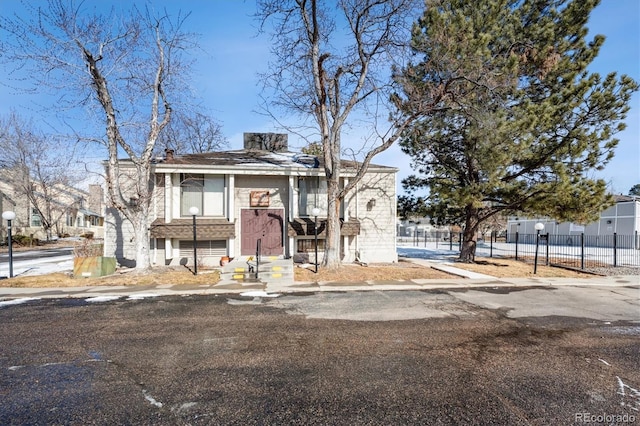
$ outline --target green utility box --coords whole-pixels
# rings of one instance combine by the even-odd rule
[[[100,277],[113,274],[116,269],[116,259],[113,257],[93,256],[95,257],[78,257],[74,258],[74,278],[91,278]]]

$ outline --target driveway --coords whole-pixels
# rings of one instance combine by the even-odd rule
[[[588,305],[600,302],[603,289],[575,288],[578,293],[594,295],[581,300],[586,312],[598,312],[600,319],[568,315],[560,310],[571,294],[563,296],[553,290],[546,290],[547,307],[537,315],[535,308],[517,315],[530,294],[534,300],[539,289],[516,291],[486,289],[463,292],[423,291],[304,293],[277,298],[243,297],[237,295],[181,296],[127,299],[45,299],[0,306],[0,424],[372,424],[578,424],[601,415],[613,419],[637,419],[640,402],[638,358],[640,351],[640,317],[632,315],[623,320],[636,288],[598,309]],[[476,292],[494,296],[499,291],[497,306],[487,307]]]

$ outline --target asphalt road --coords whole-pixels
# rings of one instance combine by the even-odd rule
[[[38,250],[20,251],[14,251],[12,253],[14,261],[21,261],[38,260],[43,258],[60,257],[65,257],[73,254],[73,247],[64,247],[60,248],[55,248]],[[8,262],[8,252],[0,253],[0,261],[4,262]]]
[[[82,299],[45,299],[0,308],[0,424],[152,424],[183,425],[216,424],[259,425],[285,424],[388,425],[411,424],[530,425],[589,424],[640,424],[640,314],[637,287],[620,287],[606,292],[619,295],[603,302],[603,289],[573,288],[562,293],[547,289],[489,289],[468,291],[409,291],[300,294],[266,299],[235,296],[184,296],[90,303]],[[580,303],[567,311],[565,304],[576,297]]]

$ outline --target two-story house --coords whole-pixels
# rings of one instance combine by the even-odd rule
[[[152,264],[175,265],[193,260],[193,223],[190,208],[197,207],[196,230],[198,261],[210,265],[217,264],[223,256],[234,257],[255,255],[259,239],[263,255],[313,260],[316,230],[313,209],[318,207],[318,246],[321,254],[324,247],[324,225],[327,209],[326,180],[321,162],[317,157],[288,151],[286,135],[245,134],[245,145],[243,150],[179,155],[169,151],[153,165],[154,184],[152,214],[149,218]],[[347,196],[341,206],[341,249],[343,261],[396,262],[396,168],[372,164],[364,177]],[[116,257],[122,265],[136,257],[130,225],[112,212],[105,222],[105,255]],[[344,160],[340,184],[345,185],[355,174],[355,163]],[[124,160],[120,165],[123,174],[130,165]]]
[[[13,223],[13,234],[18,235],[23,235],[42,240],[53,237],[68,235],[70,236],[91,235],[96,238],[103,238],[103,194],[101,185],[89,185],[88,191],[60,183],[52,184],[46,187],[46,193],[41,183],[33,179],[20,168],[1,168],[0,173],[0,211],[14,210],[16,217]],[[0,228],[0,237],[3,242],[6,237],[6,223],[1,223]],[[50,226],[48,233],[44,225],[48,220]]]

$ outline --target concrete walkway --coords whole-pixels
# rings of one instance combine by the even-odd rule
[[[426,267],[430,267],[434,269],[442,271],[459,277],[471,279],[489,279],[493,280],[495,277],[462,269],[455,267],[453,263],[411,258],[403,258],[403,259],[422,266]]]
[[[261,283],[254,283],[231,285],[217,284],[189,285],[175,285],[169,284],[145,286],[94,286],[47,288],[18,288],[0,287],[0,300],[26,298],[88,298],[121,297],[138,298],[177,295],[238,294],[253,297],[263,297],[289,293],[345,291],[429,290],[434,289],[459,289],[487,287],[576,286],[605,287],[638,287],[638,295],[640,299],[640,276],[593,276],[585,278],[498,278],[476,274],[468,278],[395,280],[385,281],[369,281],[356,283],[344,282],[296,282],[292,284],[283,284],[271,283],[266,285]]]

